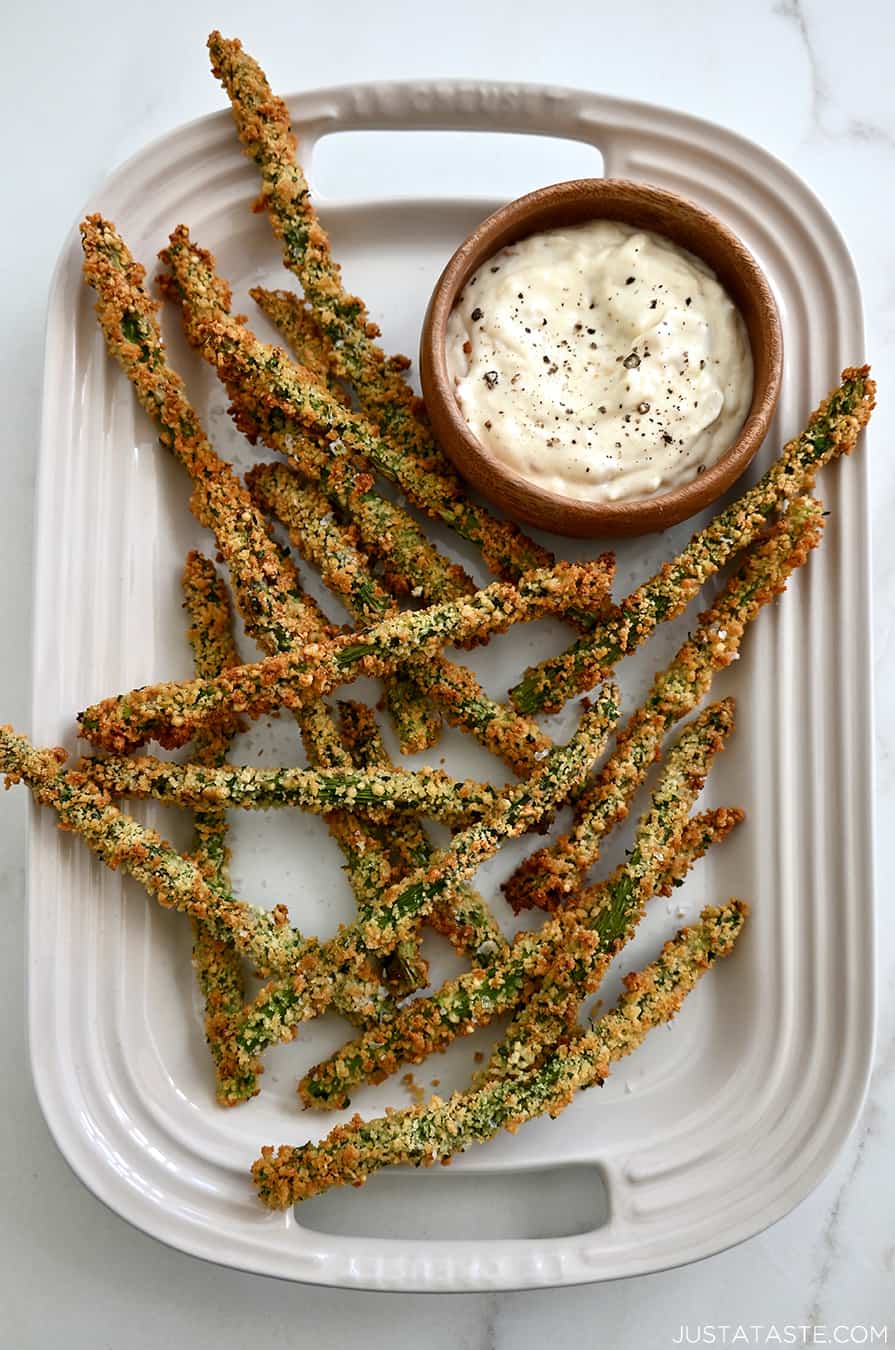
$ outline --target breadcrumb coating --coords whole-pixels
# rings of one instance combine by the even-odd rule
[[[372,574],[369,561],[358,547],[352,526],[344,527],[334,520],[325,501],[311,489],[304,489],[297,474],[285,464],[258,465],[246,479],[258,504],[284,524],[294,547],[307,560],[319,567],[330,588],[336,591],[359,622],[368,624],[385,614],[397,612],[394,603]],[[550,740],[531,719],[519,715],[512,706],[499,704],[488,696],[473,672],[437,653],[409,658],[405,668],[416,690],[432,698],[454,726],[469,733],[518,773],[525,774],[550,746]],[[403,753],[423,748],[421,744],[406,745],[412,737],[405,729],[400,739]],[[403,687],[387,686],[395,693],[386,702],[393,715]],[[613,560],[608,555],[603,559],[608,576],[612,574]]]
[[[261,287],[250,288],[249,294],[265,315],[276,327],[297,363],[316,377],[347,407],[351,406],[351,397],[334,374],[336,356],[333,347],[322,331],[313,313],[301,296],[294,292],[282,289],[271,290]]]
[[[490,814],[499,804],[503,790],[475,780],[453,780],[442,770],[329,769],[315,770],[292,767],[235,766],[230,764],[177,763],[149,756],[130,758],[83,759],[77,767],[112,797],[152,798],[167,803],[194,808],[212,805],[259,810],[292,806],[317,814],[343,809],[387,823],[396,812],[413,812],[455,827]]]
[[[144,287],[145,270],[135,261],[112,223],[95,214],[83,222],[84,276],[97,294],[96,310],[109,352],[124,369],[144,409],[158,423],[161,440],[183,464],[194,484],[190,507],[199,522],[211,530],[228,567],[235,601],[249,634],[271,656],[331,635],[333,629],[316,604],[303,593],[298,574],[291,560],[270,537],[270,528],[234,472],[213,450],[186,395],[184,382],[169,366],[157,318],[157,306]],[[348,875],[356,894],[363,894],[380,877],[385,863],[377,859],[376,839],[360,822],[341,812],[327,815],[327,826],[345,854]],[[295,714],[310,763],[322,767],[349,764],[337,731],[322,704],[309,704]],[[225,718],[220,733],[225,734],[233,719]],[[211,725],[202,734],[209,738],[218,734]]]
[[[193,654],[196,671],[198,675],[214,675],[241,663],[233,631],[233,614],[227,587],[212,561],[197,550],[192,550],[187,554],[181,579],[184,602],[190,621],[187,635]]]
[[[360,769],[391,769],[395,767],[383,742],[374,711],[366,705],[355,701],[344,701],[337,704],[339,724],[343,741],[354,765]],[[422,920],[414,932],[397,944],[393,951],[381,959],[381,969],[384,981],[398,999],[427,986],[430,969],[420,950]],[[428,855],[409,860],[395,846],[395,837],[400,838],[405,830],[415,830],[420,838],[424,836],[422,825],[413,815],[394,816],[388,826],[387,851],[391,873],[389,885],[394,884],[428,860]],[[379,893],[382,897],[388,889],[386,885]]]
[[[256,503],[267,515],[276,517],[286,527],[292,545],[301,556],[317,568],[329,589],[337,594],[358,626],[366,626],[398,611],[397,602],[374,575],[371,560],[362,550],[357,528],[353,522],[346,524],[337,519],[327,498],[293,468],[284,463],[274,462],[254,465],[246,475],[246,483]]]
[[[391,1165],[445,1163],[472,1144],[492,1139],[502,1128],[514,1132],[526,1121],[547,1113],[554,1119],[571,1101],[576,1091],[605,1081],[613,1063],[636,1050],[650,1029],[671,1020],[704,973],[719,959],[731,953],[748,913],[748,905],[733,899],[721,907],[705,907],[699,921],[665,944],[658,959],[644,970],[625,976],[625,991],[616,1008],[599,1019],[588,1032],[558,1049],[538,1070],[516,1078],[495,1080],[477,1089],[453,1094],[446,1102],[436,1096],[425,1106],[413,1106],[367,1122],[356,1116],[346,1124],[335,1127],[321,1143],[263,1148],[251,1171],[259,1197],[270,1209],[283,1209],[339,1185],[361,1186],[374,1172]]]
[[[232,613],[228,591],[213,562],[194,550],[187,555],[181,581],[185,605],[191,621],[188,636],[193,650],[196,675],[212,677],[241,662],[233,634]],[[216,1068],[222,1059],[231,1018],[241,1011],[246,1001],[242,956],[233,942],[222,938],[208,922],[191,916],[193,935],[192,961],[204,1003],[206,1039]],[[195,811],[192,856],[210,887],[222,895],[231,893],[226,809],[211,806]],[[225,762],[233,732],[239,729],[236,724],[213,729],[207,737],[197,737],[194,751],[195,761],[211,768]],[[250,1073],[239,1086],[240,1096],[250,1095],[257,1090],[255,1075]],[[221,1096],[218,1082],[219,1100],[226,1101],[226,1091]]]
[[[279,1040],[290,1040],[299,1024],[323,1010],[332,999],[332,977],[362,956],[387,954],[415,932],[416,925],[460,885],[470,880],[480,865],[495,853],[503,841],[535,827],[582,783],[589,767],[602,748],[618,712],[618,691],[611,687],[604,691],[596,705],[584,712],[576,732],[566,746],[554,748],[531,779],[513,786],[502,799],[502,805],[489,817],[455,834],[447,847],[437,851],[417,871],[397,882],[377,904],[361,908],[357,919],[301,963],[301,979],[276,980],[260,993],[243,1015],[234,1037],[234,1073],[238,1072],[241,1059],[249,1063],[265,1048]]]
[[[474,590],[473,582],[463,569],[440,553],[413,517],[405,509],[379,494],[374,487],[376,466],[366,454],[358,437],[342,436],[335,424],[325,423],[326,408],[356,421],[356,415],[312,373],[292,363],[283,351],[260,343],[245,325],[245,321],[230,314],[230,286],[217,274],[214,255],[192,242],[186,226],[177,226],[159,257],[170,270],[158,282],[164,295],[180,306],[185,335],[192,346],[216,369],[230,392],[236,424],[252,439],[259,438],[294,461],[299,470],[355,524],[366,546],[381,560],[396,584],[402,577],[430,603],[455,599]],[[229,372],[214,334],[225,333],[229,343],[245,344],[251,352],[276,353],[276,359],[290,371],[297,388],[306,388],[313,402],[322,404],[322,422],[310,426],[259,396],[256,380]]]
[[[590,962],[608,962],[637,920],[649,893],[666,888],[676,873],[674,847],[712,759],[722,745],[734,722],[730,700],[707,709],[692,727],[686,729],[669,756],[663,776],[627,863],[610,880],[579,893],[573,906],[552,918],[540,931],[518,933],[507,955],[445,983],[436,993],[404,1005],[390,1022],[373,1028],[310,1071],[299,1087],[305,1104],[340,1109],[348,1104],[350,1089],[362,1081],[378,1083],[407,1063],[418,1063],[435,1051],[443,1051],[452,1040],[489,1023],[492,1019],[531,1000],[543,980],[569,959],[569,952],[580,950]],[[656,856],[649,856],[646,841],[656,844]]]
[[[340,271],[312,205],[306,180],[296,159],[296,145],[285,104],[274,95],[260,66],[243,50],[239,40],[225,40],[217,30],[207,39],[214,74],[220,79],[230,99],[237,131],[245,153],[257,164],[263,185],[257,209],[266,210],[276,236],[282,241],[285,266],[295,273],[321,332],[327,340],[337,375],[350,382],[365,414],[378,429],[387,449],[391,473],[411,502],[480,547],[486,565],[500,578],[512,581],[533,568],[548,566],[554,561],[548,551],[525,536],[515,524],[495,518],[486,507],[470,501],[455,471],[433,438],[422,407],[404,377],[409,363],[403,356],[388,358],[373,340],[379,334],[362,301],[343,290]]]
[[[745,631],[763,607],[782,593],[792,572],[805,562],[811,550],[819,544],[823,525],[822,505],[812,497],[797,498],[763,541],[751,546],[712,608],[702,615],[696,631],[686,640],[668,667],[656,676],[649,695],[617,737],[617,746],[597,777],[576,803],[576,822],[572,832],[526,859],[503,886],[505,897],[516,911],[534,906],[554,910],[576,892],[583,874],[598,858],[602,839],[626,814],[630,800],[660,752],[664,736],[674,724],[694,709],[709,690],[715,674],[737,658]]]
[[[429,925],[450,941],[459,955],[478,959],[480,953],[485,952],[490,956],[509,948],[505,936],[482,896],[467,882],[454,888],[434,907],[428,918]],[[338,704],[343,737],[359,767],[394,767],[382,740],[373,713],[366,705],[347,701]],[[396,858],[400,876],[429,864],[435,850],[421,823],[412,816],[402,816],[393,822],[389,834],[392,856]],[[401,980],[406,990],[422,987],[429,981],[415,977],[419,960],[416,941],[410,938],[386,960],[386,973]]]
[[[429,651],[476,636],[502,633],[514,625],[561,611],[571,596],[603,598],[607,582],[607,568],[601,559],[585,564],[558,563],[551,569],[528,574],[515,586],[498,581],[462,601],[391,616],[358,635],[344,635],[236,668],[213,680],[197,680],[148,686],[108,699],[78,714],[82,735],[100,748],[125,753],[152,738],[169,747],[185,744],[198,730],[237,713],[256,717],[281,707],[300,708],[361,676],[380,677],[396,670],[413,651]]]
[[[680,615],[705,583],[741,550],[761,537],[770,519],[793,498],[812,491],[818,471],[833,459],[851,453],[875,406],[876,386],[866,365],[843,369],[842,382],[812,414],[804,431],[785,446],[781,455],[758,482],[693,537],[682,553],[624,600],[615,612],[561,654],[529,669],[521,682],[509,692],[515,707],[528,714],[559,711],[565,701],[607,677],[618,661],[642,644],[658,624]]]

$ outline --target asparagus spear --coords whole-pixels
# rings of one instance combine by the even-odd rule
[[[275,542],[246,489],[227,464],[215,454],[188,399],[182,379],[168,366],[157,318],[158,306],[142,285],[146,271],[135,262],[112,224],[93,214],[81,224],[85,278],[97,293],[96,312],[110,353],[125,370],[145,411],[158,424],[160,440],[186,468],[194,484],[190,507],[199,522],[211,530],[230,568],[236,601],[251,637],[269,649],[284,651],[331,627],[314,602],[302,590],[295,568]]]
[[[486,565],[501,578],[513,581],[532,568],[551,565],[552,557],[509,522],[497,519],[484,507],[468,500],[458,478],[434,440],[418,402],[403,375],[409,363],[402,357],[388,359],[373,340],[378,334],[360,298],[346,294],[325,233],[310,202],[308,187],[295,156],[295,143],[284,102],[274,96],[260,66],[235,42],[214,31],[208,41],[213,70],[227,91],[244,151],[256,163],[262,176],[262,199],[274,231],[283,244],[285,265],[297,276],[316,320],[330,344],[337,373],[352,384],[362,409],[387,437],[391,470],[410,501],[481,547]]]
[[[361,908],[358,920],[367,950],[386,950],[413,928],[414,922],[430,913],[435,905],[456,884],[470,879],[481,864],[495,853],[504,839],[516,837],[537,825],[581,784],[592,762],[600,752],[618,712],[618,690],[608,685],[594,707],[585,711],[575,733],[567,745],[553,748],[532,778],[507,788],[487,817],[454,834],[450,844],[438,852],[412,876],[397,883],[386,898],[387,903],[374,912]]]
[[[517,709],[528,714],[559,711],[564,702],[607,676],[618,661],[642,644],[658,624],[680,615],[708,578],[718,572],[736,553],[760,537],[770,517],[794,497],[810,491],[821,468],[835,458],[851,452],[875,405],[875,385],[866,366],[844,369],[840,386],[813,412],[805,430],[785,446],[783,452],[756,484],[694,536],[680,555],[632,593],[611,615],[560,655],[531,668],[509,694]]]
[[[194,485],[190,506],[198,521],[211,530],[228,565],[235,600],[250,635],[271,656],[327,635],[332,630],[318,608],[303,592],[294,564],[270,537],[269,527],[232,469],[215,454],[189,401],[181,378],[168,365],[157,317],[157,306],[144,287],[145,270],[135,261],[112,224],[96,214],[82,222],[85,278],[97,293],[96,312],[109,352],[123,368],[146,412],[156,421],[162,441],[186,469]],[[361,894],[381,883],[384,865],[373,838],[358,821],[342,812],[328,816],[327,826],[342,848],[353,887]],[[350,765],[336,729],[322,704],[309,704],[296,714],[301,736],[311,763],[320,766]]]
[[[450,940],[458,954],[480,961],[493,959],[497,954],[508,950],[508,944],[496,919],[481,896],[468,883],[457,887],[433,908],[428,921],[435,930]],[[343,701],[339,706],[343,736],[358,763],[365,767],[376,765],[388,768],[392,766],[370,709],[366,705]],[[411,815],[396,819],[390,832],[391,851],[399,857],[404,874],[430,864],[434,849],[420,822]],[[412,942],[407,950],[396,949],[387,966],[412,966]]]
[[[258,465],[246,478],[258,504],[284,524],[292,544],[303,557],[318,567],[330,588],[341,595],[349,611],[358,621],[368,623],[396,610],[390,598],[372,575],[369,561],[357,546],[354,530],[336,523],[322,498],[311,489],[303,487],[297,474],[285,464]],[[472,672],[440,655],[411,657],[404,667],[417,691],[427,691],[455,726],[468,732],[520,774],[529,770],[551,743],[531,719],[521,717],[511,706],[498,704],[487,695]],[[391,712],[402,693],[396,688],[394,698],[387,701]]]
[[[253,440],[259,437],[290,456],[305,475],[355,523],[366,545],[375,552],[394,579],[408,578],[412,590],[430,602],[454,599],[473,590],[473,583],[463,569],[439,553],[409,512],[375,492],[372,468],[357,446],[335,436],[334,429],[320,425],[310,435],[300,426],[289,425],[281,415],[274,415],[237,380],[226,380],[237,425]],[[230,332],[241,333],[244,325],[230,313],[231,295],[226,282],[216,274],[213,255],[192,243],[186,226],[179,226],[170,236],[169,246],[159,255],[170,271],[159,280],[163,293],[180,306],[185,334],[190,343],[222,373],[213,345],[206,341],[205,328],[218,322]],[[330,405],[346,412],[343,402],[312,374],[294,366],[281,351],[279,356]]]
[[[332,977],[364,956],[392,951],[459,885],[469,880],[482,862],[495,853],[502,841],[533,827],[580,783],[604,743],[611,723],[617,715],[617,691],[611,687],[604,691],[595,707],[585,712],[573,739],[564,747],[555,748],[527,782],[514,785],[492,817],[455,834],[449,846],[434,853],[416,872],[398,882],[377,904],[362,907],[355,923],[343,929],[309,959],[301,961],[301,979],[276,980],[259,994],[241,1017],[232,1037],[232,1073],[237,1079],[243,1063],[253,1063],[264,1048],[277,1041],[291,1039],[300,1023],[322,1011],[332,997]]]
[[[390,769],[394,767],[380,735],[373,710],[364,704],[356,702],[339,702],[338,709],[342,738],[355,766],[361,769]],[[428,982],[428,964],[421,955],[418,932],[401,941],[381,963],[383,978],[396,996],[403,997],[424,987]],[[391,820],[388,831],[388,854],[391,866],[391,882],[416,870],[425,859],[408,861],[395,846],[395,838],[402,836],[405,830],[415,830],[419,836],[423,835],[422,826],[414,817],[398,816]],[[384,885],[381,895],[389,888]]]
[[[199,729],[235,712],[257,716],[281,706],[300,708],[362,675],[377,677],[392,672],[415,651],[426,651],[486,634],[503,632],[513,625],[562,610],[573,595],[584,603],[601,604],[606,584],[606,567],[601,560],[584,564],[557,563],[553,569],[527,574],[515,587],[499,581],[461,601],[392,616],[359,635],[344,635],[237,668],[213,680],[197,680],[148,686],[103,701],[78,715],[84,737],[103,748],[121,752],[140,746],[153,736],[169,747],[185,744]]]
[[[680,884],[691,866],[714,844],[722,841],[745,816],[739,809],[722,808],[695,816],[675,837],[673,825],[666,824],[658,808],[661,789],[648,816],[643,819],[627,863],[619,867],[599,889],[599,898],[591,905],[584,921],[574,925],[574,914],[569,916],[565,945],[531,997],[520,1007],[508,1029],[475,1079],[478,1083],[501,1077],[516,1077],[531,1070],[567,1036],[583,999],[597,991],[614,956],[632,936],[644,908],[636,899],[639,888],[641,896],[670,894],[673,886]],[[664,871],[650,852],[654,840],[660,858],[667,860]]]
[[[690,806],[701,787],[711,759],[721,746],[732,725],[733,709],[729,701],[708,709],[691,728],[687,728],[672,751],[648,816],[644,820],[637,846],[624,868],[606,884],[592,887],[576,898],[574,910],[553,917],[539,932],[520,932],[506,956],[445,983],[437,993],[404,1005],[392,1020],[373,1028],[310,1071],[298,1088],[305,1104],[338,1109],[348,1104],[349,1090],[363,1080],[379,1082],[406,1062],[419,1062],[435,1050],[442,1050],[459,1035],[467,1034],[531,997],[539,982],[569,950],[590,951],[600,940],[601,912],[611,900],[619,912],[622,936],[633,922],[650,891],[666,886],[674,861],[670,845],[682,831]],[[659,844],[655,857],[647,857],[645,840]],[[615,928],[607,937],[607,952],[615,951]]]
[[[352,523],[343,524],[335,517],[328,501],[318,489],[287,464],[273,462],[254,465],[246,475],[246,483],[257,505],[266,513],[279,519],[288,531],[291,544],[302,557],[318,569],[326,584],[340,599],[357,625],[366,626],[398,611],[397,602],[374,574],[370,558],[363,552],[356,525]]]
[[[337,523],[326,497],[285,464],[254,465],[245,478],[256,504],[269,515],[274,515],[286,525],[291,543],[304,559],[317,567],[325,584],[338,595],[358,626],[365,626],[399,609],[395,601],[373,576],[369,561],[359,547],[356,526]],[[441,716],[408,675],[396,674],[386,681],[386,704],[396,727],[402,754],[420,753],[436,745],[441,733]]]
[[[745,629],[763,606],[784,590],[788,578],[820,541],[823,507],[812,497],[796,498],[763,542],[752,546],[716,601],[666,669],[657,675],[646,699],[617,737],[616,749],[577,804],[577,820],[571,833],[527,858],[503,887],[507,899],[515,910],[529,907],[556,908],[577,891],[582,874],[598,859],[602,837],[626,814],[628,803],[657,755],[666,731],[695,707],[710,687],[714,674],[736,659]]]
[[[322,331],[312,311],[297,293],[281,289],[271,290],[255,286],[248,292],[265,315],[277,328],[296,361],[330,389],[348,407],[352,402],[334,374],[336,359],[332,345]]]
[[[473,780],[454,780],[441,770],[328,769],[312,770],[293,767],[260,768],[254,765],[206,764],[198,760],[183,765],[147,756],[135,758],[84,759],[79,767],[100,787],[113,797],[153,798],[163,802],[194,808],[209,805],[260,810],[291,805],[320,815],[339,808],[387,822],[396,810],[426,815],[455,827],[490,814],[500,802],[501,789]]]
[[[218,673],[241,663],[233,632],[233,616],[228,590],[212,561],[197,550],[192,550],[187,554],[181,580],[184,603],[190,622],[188,638],[193,654],[195,668],[198,674]]]
[[[445,1162],[474,1143],[485,1142],[504,1128],[514,1131],[523,1123],[545,1113],[555,1118],[571,1100],[576,1090],[604,1082],[613,1063],[635,1050],[650,1029],[671,1020],[703,974],[719,958],[731,953],[749,910],[743,901],[733,900],[721,907],[705,907],[698,923],[683,930],[664,946],[658,959],[644,970],[625,977],[626,991],[615,1009],[599,1019],[590,1030],[556,1052],[538,1070],[517,1079],[499,1079],[444,1101],[436,1097],[424,1106],[415,1106],[366,1123],[358,1117],[334,1128],[322,1142],[301,1147],[264,1148],[252,1171],[260,1199],[270,1208],[283,1209],[339,1184],[362,1185],[372,1173],[384,1167],[404,1163],[430,1165],[436,1161]]]
[[[398,610],[395,602],[374,577],[368,561],[359,547],[356,526],[337,523],[326,498],[285,464],[256,465],[245,478],[255,501],[269,515],[275,515],[286,525],[291,543],[305,560],[314,563],[328,587],[338,595],[358,625],[364,626]],[[441,734],[442,716],[407,675],[396,674],[385,682],[385,701],[394,723],[402,754],[420,753],[436,744]]]
[[[553,750],[532,780],[512,787],[490,818],[456,834],[449,847],[434,854],[429,863],[359,910],[358,919],[325,944],[305,939],[289,928],[282,906],[269,913],[211,890],[197,865],[111,805],[103,792],[82,774],[60,772],[64,751],[37,751],[9,728],[0,728],[0,772],[29,785],[38,803],[55,807],[64,826],[80,833],[89,847],[111,867],[123,867],[163,904],[205,920],[223,940],[232,940],[265,974],[290,973],[288,978],[268,987],[229,1027],[219,1066],[225,1101],[240,1100],[240,1084],[249,1084],[249,1096],[258,1070],[257,1051],[273,1040],[290,1038],[299,1022],[319,1014],[332,1003],[356,1021],[389,1016],[395,1010],[365,963],[369,955],[387,953],[411,933],[418,918],[425,916],[456,885],[465,882],[502,841],[532,827],[579,784],[604,743],[617,712],[617,691],[610,688],[582,721],[569,745]]]
[[[181,580],[185,605],[191,621],[189,633],[197,675],[213,677],[240,661],[232,630],[232,614],[227,590],[213,563],[195,550],[188,555]],[[223,1057],[222,1045],[231,1018],[240,1012],[246,1000],[242,958],[232,941],[225,941],[204,921],[192,916],[193,942],[192,959],[205,1008],[205,1036],[216,1067]],[[195,812],[192,856],[212,890],[224,896],[231,892],[226,810],[222,807],[209,807]],[[196,740],[195,757],[198,762],[212,767],[224,761],[231,738],[226,727]],[[238,1087],[242,1096],[255,1089],[253,1074]]]
[[[152,830],[142,826],[112,805],[106,794],[83,773],[61,771],[67,755],[61,750],[39,750],[7,726],[0,728],[0,771],[12,782],[26,782],[38,803],[55,808],[63,828],[79,833],[90,848],[113,870],[120,867],[134,877],[163,905],[204,920],[215,935],[234,942],[264,973],[289,972],[314,946],[289,927],[285,907],[277,906],[271,913],[211,890],[199,866],[191,858],[180,855]]]

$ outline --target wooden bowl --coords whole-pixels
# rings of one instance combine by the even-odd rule
[[[661,530],[685,519],[711,504],[744,472],[765,437],[778,400],[782,365],[782,337],[778,312],[769,284],[752,255],[729,229],[713,215],[676,194],[646,184],[613,179],[583,179],[541,188],[500,208],[473,231],[449,261],[435,287],[424,319],[420,347],[420,373],[427,410],[438,440],[462,476],[486,498],[515,519],[554,533],[577,537],[635,535]],[[537,232],[600,219],[613,220],[661,234],[706,261],[739,309],[747,330],[754,364],[754,388],[750,409],[739,435],[713,466],[685,485],[648,498],[611,502],[587,502],[540,488],[500,462],[471,432],[456,400],[447,367],[445,344],[448,319],[460,292],[477,269],[502,248]]]

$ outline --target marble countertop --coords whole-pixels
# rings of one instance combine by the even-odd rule
[[[4,236],[3,436],[4,527],[0,534],[0,629],[6,636],[0,679],[1,720],[27,725],[32,478],[41,380],[43,315],[50,274],[62,239],[84,200],[114,166],[162,131],[221,105],[202,46],[211,26],[242,36],[288,89],[366,79],[457,75],[566,83],[674,106],[723,123],[764,145],[798,171],[826,203],[854,253],[865,297],[868,349],[882,393],[873,432],[879,838],[886,839],[895,805],[895,726],[885,673],[893,652],[895,537],[887,515],[895,506],[895,463],[886,450],[895,427],[887,392],[895,383],[895,245],[888,213],[895,208],[895,102],[892,91],[895,9],[881,0],[859,0],[846,9],[830,0],[792,0],[736,6],[693,0],[577,4],[574,0],[453,0],[449,18],[408,0],[332,0],[315,15],[277,0],[253,10],[227,0],[158,1],[153,7],[94,0],[88,9],[35,0],[5,14],[2,101],[7,137]],[[895,931],[884,870],[879,867],[879,1035],[875,1071],[861,1121],[830,1175],[802,1205],[774,1228],[729,1252],[679,1271],[598,1286],[521,1294],[430,1296],[347,1293],[266,1281],[180,1256],[132,1229],[96,1201],[69,1171],[47,1133],[31,1089],[24,1022],[24,797],[15,793],[0,810],[0,871],[7,967],[2,993],[7,1092],[0,1125],[3,1195],[0,1259],[7,1276],[0,1343],[21,1350],[66,1344],[71,1350],[195,1345],[260,1350],[287,1345],[393,1347],[420,1343],[459,1350],[610,1345],[620,1350],[662,1347],[714,1327],[715,1343],[774,1343],[772,1327],[799,1343],[862,1343],[862,1328],[885,1325],[895,1342]]]

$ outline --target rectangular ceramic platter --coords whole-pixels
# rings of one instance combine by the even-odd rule
[[[45,813],[33,816],[30,846],[30,1013],[34,1073],[46,1118],[71,1165],[102,1200],[144,1230],[185,1251],[242,1268],[303,1281],[380,1289],[463,1290],[564,1284],[643,1273],[709,1254],[751,1235],[793,1207],[828,1169],[860,1107],[872,1041],[873,957],[867,451],[824,472],[819,490],[831,512],[824,544],[778,606],[764,612],[715,692],[737,696],[738,730],[711,777],[706,800],[746,807],[748,822],[698,867],[672,903],[657,900],[622,970],[644,962],[705,903],[745,895],[755,912],[738,952],[704,980],[671,1029],[659,1029],[601,1090],[582,1095],[556,1122],[541,1120],[457,1159],[451,1169],[393,1174],[280,1215],[259,1207],[246,1174],[262,1143],[300,1142],[327,1131],[335,1119],[297,1110],[296,1077],[347,1034],[335,1016],[302,1028],[299,1042],[271,1052],[260,1098],[231,1112],[216,1107],[189,955],[189,925],[98,864]],[[122,375],[105,357],[73,230],[59,263],[50,302],[39,487],[33,735],[74,749],[74,713],[103,694],[191,672],[177,579],[188,548],[214,546],[188,513],[186,478],[161,449]],[[370,86],[303,94],[289,100],[313,186],[313,144],[323,134],[351,129],[528,132],[579,142],[532,158],[537,174],[513,183],[502,195],[579,173],[604,173],[668,186],[716,212],[740,235],[769,275],[781,312],[787,348],[782,395],[770,437],[748,477],[751,482],[863,347],[859,292],[849,256],[824,209],[780,163],[727,131],[667,111],[559,89],[450,83]],[[115,220],[147,267],[179,221],[216,253],[242,310],[252,283],[287,284],[267,222],[248,210],[257,188],[253,167],[240,157],[226,112],[180,129],[121,168],[90,203]],[[366,296],[389,350],[414,353],[423,308],[439,270],[466,232],[498,204],[491,170],[469,135],[427,141],[428,168],[442,155],[447,196],[390,199],[387,168],[361,199],[319,202],[349,286]],[[353,911],[335,847],[318,819],[273,812],[233,823],[237,891],[262,904],[284,899],[303,930],[327,935]],[[563,644],[569,631],[546,623],[515,631],[472,659],[491,692],[501,697],[526,665]],[[256,455],[229,426],[225,395],[166,318],[173,362],[183,371],[220,451],[244,468]],[[687,541],[691,524],[619,547],[617,594],[623,594]],[[694,609],[619,671],[628,711],[692,624]],[[479,1035],[415,1072],[421,1085],[462,1086],[486,1037]],[[454,732],[435,753],[453,771],[505,779],[504,768]],[[299,757],[295,731],[286,720],[260,726],[239,753],[265,746],[267,763]],[[523,840],[481,871],[480,886],[505,914],[497,886],[533,842]],[[357,1093],[352,1107],[367,1115],[408,1100],[395,1080]],[[187,821],[160,808],[146,815],[186,847]],[[461,968],[455,958],[432,946],[436,975]],[[562,556],[586,557],[595,547],[550,540]],[[550,729],[564,739],[576,717],[570,708]],[[629,830],[606,850],[606,869],[619,857]],[[394,137],[396,176],[410,138]]]

